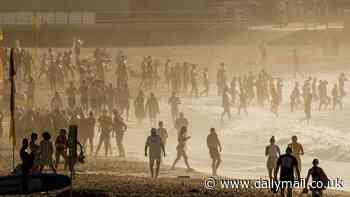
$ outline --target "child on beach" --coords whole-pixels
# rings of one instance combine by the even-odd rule
[[[53,143],[49,140],[51,139],[51,135],[47,132],[44,132],[42,135],[43,139],[40,143],[40,149],[39,147],[40,153],[40,172],[42,172],[45,166],[49,166],[52,170],[55,174],[56,172],[56,170],[53,164],[52,158],[54,149],[53,148]]]

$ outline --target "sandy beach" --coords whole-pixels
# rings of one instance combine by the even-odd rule
[[[205,189],[204,182],[208,175],[200,172],[188,172],[184,169],[180,168],[170,171],[168,166],[162,166],[159,179],[152,179],[148,177],[148,163],[137,161],[128,161],[118,158],[112,158],[110,159],[101,159],[97,166],[92,161],[88,164],[79,166],[79,172],[76,178],[73,182],[73,197],[106,197],[119,196],[123,197],[130,196],[139,196],[180,197],[184,196],[189,197],[191,196],[196,197],[224,197],[228,196],[239,197],[271,197],[277,195],[266,189],[246,189],[239,188],[223,189],[218,185],[213,189]],[[327,190],[325,197],[349,197],[349,193],[331,190]],[[56,196],[61,197],[69,196],[69,191],[65,191]],[[294,196],[303,196],[300,191],[295,191]],[[95,172],[84,169],[95,169]],[[222,177],[217,179],[219,181]]]
[[[168,93],[164,90],[154,90],[160,102],[161,113],[158,119],[164,121],[169,133],[168,143],[166,148],[167,156],[164,160],[164,165],[161,170],[159,180],[148,179],[148,168],[147,159],[143,154],[144,143],[152,126],[147,119],[142,125],[138,125],[132,107],[128,123],[128,130],[123,141],[127,152],[127,159],[118,158],[114,137],[112,143],[113,154],[108,158],[102,156],[103,150],[98,157],[88,157],[86,164],[79,166],[77,178],[74,182],[74,196],[184,196],[275,196],[271,192],[264,190],[222,190],[208,191],[204,189],[203,182],[210,171],[210,158],[205,143],[205,139],[211,127],[217,128],[219,137],[222,141],[223,147],[222,157],[223,162],[219,170],[219,175],[240,179],[250,179],[267,178],[264,150],[269,138],[274,135],[283,152],[292,135],[297,135],[305,149],[305,155],[302,159],[302,177],[305,177],[307,169],[311,166],[312,159],[316,157],[320,159],[321,165],[332,179],[338,177],[345,179],[346,183],[350,180],[350,172],[345,170],[350,168],[349,146],[348,141],[350,136],[348,119],[350,100],[348,96],[344,101],[344,110],[318,112],[316,102],[313,106],[313,111],[311,123],[307,125],[300,121],[304,115],[301,109],[294,113],[289,113],[289,96],[295,81],[303,82],[307,76],[316,76],[320,79],[326,79],[333,83],[337,80],[339,73],[350,71],[346,67],[349,59],[344,54],[349,52],[345,48],[339,62],[326,62],[321,59],[321,51],[318,47],[305,46],[300,49],[303,57],[307,57],[312,59],[304,58],[303,69],[305,76],[296,79],[289,74],[292,70],[289,64],[291,47],[283,47],[275,46],[272,53],[274,57],[269,68],[274,75],[283,77],[285,87],[283,92],[284,98],[281,107],[280,116],[277,118],[269,112],[267,107],[263,108],[251,106],[248,116],[235,114],[232,121],[225,120],[224,124],[220,124],[220,114],[222,113],[221,98],[216,96],[214,75],[209,77],[213,80],[209,97],[203,97],[195,99],[188,95],[182,95],[181,110],[190,121],[189,134],[192,138],[188,143],[189,162],[196,172],[187,173],[183,168],[183,161],[179,161],[179,169],[171,172],[169,165],[175,160],[177,140],[176,132],[171,121],[170,110],[168,103]],[[228,47],[223,46],[213,47],[174,47],[126,48],[124,52],[128,54],[130,67],[135,70],[139,69],[139,65],[143,55],[151,55],[163,61],[167,58],[172,58],[172,62],[181,61],[190,61],[199,64],[200,68],[207,66],[214,74],[220,61],[227,62],[229,78],[245,73],[252,69],[258,70],[262,67],[252,68],[246,66],[246,61],[250,59],[257,59],[256,55],[244,56],[250,52],[257,50],[255,45],[248,46]],[[48,106],[52,96],[45,78],[41,78],[37,84],[37,105],[41,107]],[[1,171],[7,172],[11,167],[8,137],[5,136],[0,146],[1,152]],[[131,78],[132,87],[131,98],[135,97],[138,79]],[[326,196],[350,196],[350,194],[328,190]],[[96,127],[95,138],[95,150],[100,135]],[[114,72],[108,72],[107,76],[114,83]],[[93,49],[84,49],[84,56],[89,56]],[[190,180],[181,180],[177,176],[190,176]],[[59,88],[59,92],[64,95],[65,88]],[[349,93],[350,84],[346,83],[345,87]],[[4,122],[3,127],[8,129],[8,122]],[[113,49],[112,54],[116,54],[117,50]],[[349,190],[347,183],[344,190]],[[68,196],[64,193],[58,196]]]

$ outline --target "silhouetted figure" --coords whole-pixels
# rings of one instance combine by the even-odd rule
[[[301,172],[301,155],[302,157],[304,155],[304,151],[303,147],[299,142],[298,144],[298,140],[297,136],[292,136],[292,143],[291,143],[287,146],[290,147],[292,151],[292,155],[297,159],[298,163],[298,168]]]
[[[79,132],[84,136],[82,139],[83,141],[81,142],[85,145],[88,140],[90,147],[90,152],[91,156],[93,154],[94,146],[94,139],[95,129],[96,119],[92,111],[91,112],[90,110],[89,115],[85,120],[85,125],[86,131]]]
[[[293,184],[295,180],[295,174],[297,174],[297,180],[301,179],[300,178],[300,171],[298,167],[298,161],[292,154],[292,150],[289,146],[286,150],[286,154],[280,156],[277,161],[277,165],[276,169],[274,173],[274,178],[277,182],[277,175],[280,170],[280,176],[279,181],[287,181]],[[291,197],[292,195],[292,189],[293,191],[292,185],[282,185],[281,192],[281,197],[285,197],[285,189],[287,189],[287,197]]]
[[[212,164],[211,166],[212,170],[212,174],[213,176],[217,176],[217,171],[221,163],[221,157],[220,152],[222,151],[222,147],[219,139],[215,130],[215,128],[212,128],[210,129],[210,133],[207,137],[207,148],[208,146],[210,156],[212,160]]]
[[[118,149],[119,153],[119,157],[124,157],[126,156],[124,147],[123,142],[124,135],[127,129],[127,126],[123,120],[121,116],[117,110],[114,110],[113,112],[114,116],[113,121],[113,126],[116,138],[116,142]]]
[[[29,144],[28,139],[24,138],[22,141],[22,146],[20,150],[20,157],[22,162],[21,167],[23,177],[24,176],[29,175],[33,167],[34,161],[34,154],[32,153],[28,153],[27,150],[29,146]]]
[[[151,93],[149,98],[146,103],[145,109],[146,113],[148,116],[150,120],[151,125],[156,125],[156,123],[157,117],[160,112],[159,105],[158,101],[153,93]]]
[[[209,95],[210,85],[209,79],[208,68],[206,68],[208,67],[204,68],[202,75],[203,81],[204,90],[200,93],[200,96],[204,96],[203,95],[207,96]]]
[[[163,151],[163,156],[166,157],[165,148],[161,138],[158,134],[157,136],[157,130],[154,128],[152,128],[151,131],[151,135],[147,138],[145,146],[145,154],[146,158],[147,156],[149,157],[149,161],[151,176],[153,178],[157,178],[159,174],[160,165],[161,161],[161,154]],[[154,162],[156,162],[156,171],[154,175],[154,172]]]
[[[270,139],[270,145],[266,146],[265,151],[265,155],[267,158],[266,167],[267,165],[268,174],[271,181],[273,178],[273,174],[276,169],[277,165],[277,161],[280,155],[280,148],[275,143],[275,138],[273,135]]]
[[[180,132],[181,128],[185,127],[187,128],[189,127],[189,123],[188,119],[184,117],[184,113],[182,112],[180,112],[179,116],[176,120],[175,123],[175,127],[178,132]]]
[[[166,146],[167,142],[168,134],[167,130],[164,126],[163,120],[162,122],[161,120],[158,124],[157,134],[160,136],[163,142],[164,146]]]
[[[52,170],[55,174],[56,172],[56,170],[53,164],[52,155],[53,157],[54,149],[53,144],[51,140],[50,142],[51,136],[48,132],[44,132],[42,135],[43,139],[40,143],[40,164],[41,162],[40,168],[40,172],[42,172],[45,166],[49,166]]]
[[[67,152],[68,144],[67,133],[66,129],[60,129],[60,132],[56,139],[55,143],[56,149],[55,153],[56,159],[56,163],[55,167],[57,170],[59,164],[61,156],[64,160],[64,168],[66,171],[68,164]]]
[[[181,100],[180,99],[176,94],[176,92],[173,92],[171,97],[169,98],[168,103],[170,105],[171,109],[171,114],[174,124],[176,120],[178,118],[179,112],[179,105],[181,104]]]
[[[313,167],[308,170],[308,172],[305,183],[305,187],[304,191],[307,191],[308,189],[308,185],[311,175],[312,180],[311,187],[312,196],[315,197],[322,197],[323,195],[323,190],[324,190],[328,187],[329,181],[329,180],[326,174],[323,170],[323,169],[319,167],[319,161],[318,159],[314,159],[312,163],[313,165]]]
[[[340,109],[343,109],[342,99],[339,95],[339,92],[337,84],[334,84],[334,86],[332,90],[332,110],[336,110],[335,109],[339,104]]]
[[[224,116],[227,115],[229,120],[231,120],[231,100],[228,90],[228,88],[225,88],[223,92],[222,99],[222,103],[223,111],[221,115],[221,120],[223,123]]]
[[[177,156],[175,160],[172,165],[172,168],[170,169],[175,169],[175,166],[178,161],[182,158],[183,158],[186,165],[188,171],[191,171],[192,169],[189,164],[188,161],[188,159],[186,151],[186,142],[192,137],[188,136],[187,135],[187,127],[182,127],[179,133],[178,138],[178,144],[176,148],[177,152]]]
[[[104,144],[105,150],[105,156],[108,156],[108,152],[112,150],[109,150],[110,144],[110,135],[112,127],[112,120],[110,116],[109,117],[106,110],[104,110],[102,115],[99,117],[98,121],[100,125],[100,131],[101,133],[99,143],[97,147],[96,154],[97,155],[102,145],[103,144]]]

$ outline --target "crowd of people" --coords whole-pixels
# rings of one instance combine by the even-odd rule
[[[306,122],[311,121],[312,104],[318,102],[318,110],[343,108],[342,100],[347,95],[344,87],[347,80],[345,73],[341,73],[331,90],[331,95],[328,94],[328,81],[311,77],[307,78],[301,87],[300,82],[296,82],[290,93],[290,98],[284,98],[285,92],[290,90],[285,88],[282,76],[274,76],[266,70],[261,70],[256,73],[251,71],[246,74],[236,75],[231,78],[225,64],[221,62],[216,73],[216,92],[210,91],[213,84],[209,74],[209,69],[189,62],[172,62],[167,58],[163,66],[159,60],[150,56],[145,56],[138,68],[128,68],[127,56],[122,52],[118,53],[113,64],[111,56],[106,49],[95,49],[91,58],[82,58],[80,52],[80,41],[73,48],[62,52],[51,48],[44,52],[41,59],[39,72],[35,73],[33,57],[27,49],[16,48],[14,57],[17,71],[16,79],[20,89],[27,99],[27,103],[16,107],[15,119],[16,125],[16,139],[24,139],[20,154],[23,161],[24,174],[36,169],[40,172],[48,165],[55,173],[59,165],[61,156],[64,160],[66,169],[70,162],[67,156],[67,128],[71,125],[77,125],[79,129],[79,134],[78,138],[83,147],[88,145],[90,155],[96,156],[104,144],[104,156],[112,155],[111,139],[115,137],[119,156],[126,157],[126,151],[123,144],[123,139],[128,127],[129,114],[130,108],[134,107],[134,114],[139,125],[144,125],[144,119],[148,117],[151,127],[151,135],[146,139],[145,154],[150,160],[151,177],[158,177],[162,155],[166,156],[166,144],[168,136],[168,132],[159,116],[161,111],[160,104],[156,94],[170,94],[167,103],[170,107],[171,120],[178,136],[177,154],[172,166],[172,170],[182,157],[189,171],[193,170],[190,166],[186,150],[186,142],[191,139],[186,133],[189,126],[189,121],[181,110],[181,105],[183,97],[190,97],[197,100],[203,97],[214,96],[221,100],[223,111],[220,118],[223,124],[225,116],[232,122],[232,108],[236,108],[239,116],[243,111],[247,116],[249,111],[253,111],[255,105],[264,108],[279,117],[279,109],[282,101],[289,100],[291,112],[304,109]],[[215,177],[222,160],[220,154],[223,148],[216,132],[215,128],[211,128],[206,142],[212,162],[212,173]],[[273,136],[270,145],[266,147],[267,167],[270,179],[275,179],[274,175],[285,163],[278,147]],[[294,135],[286,155],[292,155],[295,160],[296,169],[300,171],[301,167],[301,161],[300,156],[304,154],[302,146],[298,143]],[[52,95],[47,108],[43,103],[42,98],[35,98],[39,91],[37,87],[42,76],[46,76],[48,93]],[[113,81],[106,75],[115,69]],[[3,57],[4,66],[8,69],[9,63],[6,57]],[[42,139],[39,145],[37,132],[43,132]],[[50,141],[51,136],[57,137],[54,144]],[[95,151],[94,139],[98,139],[97,147]],[[2,112],[0,120],[5,118]],[[156,169],[154,173],[154,163],[156,163]],[[145,98],[148,92],[150,97]],[[157,121],[159,126],[156,130]],[[30,135],[30,140],[26,139]]]

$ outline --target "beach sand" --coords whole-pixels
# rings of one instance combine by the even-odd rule
[[[130,159],[127,161],[117,157],[108,159],[99,159],[98,163],[91,162],[79,166],[77,175],[73,182],[73,191],[72,193],[74,197],[95,197],[129,196],[142,197],[146,196],[173,197],[207,196],[224,197],[228,196],[237,197],[268,197],[277,195],[266,189],[245,189],[239,188],[225,189],[221,189],[218,183],[214,189],[207,189],[203,186],[208,175],[197,171],[189,172],[182,168],[178,168],[171,171],[169,166],[162,166],[159,178],[155,179],[149,178],[148,163]],[[345,197],[350,196],[349,193],[331,190],[327,190],[325,197]],[[70,191],[66,191],[57,195],[57,197],[62,197],[69,196]],[[294,196],[303,196],[300,191],[295,191]],[[217,178],[217,183],[223,178]],[[94,169],[97,171],[88,171]]]

